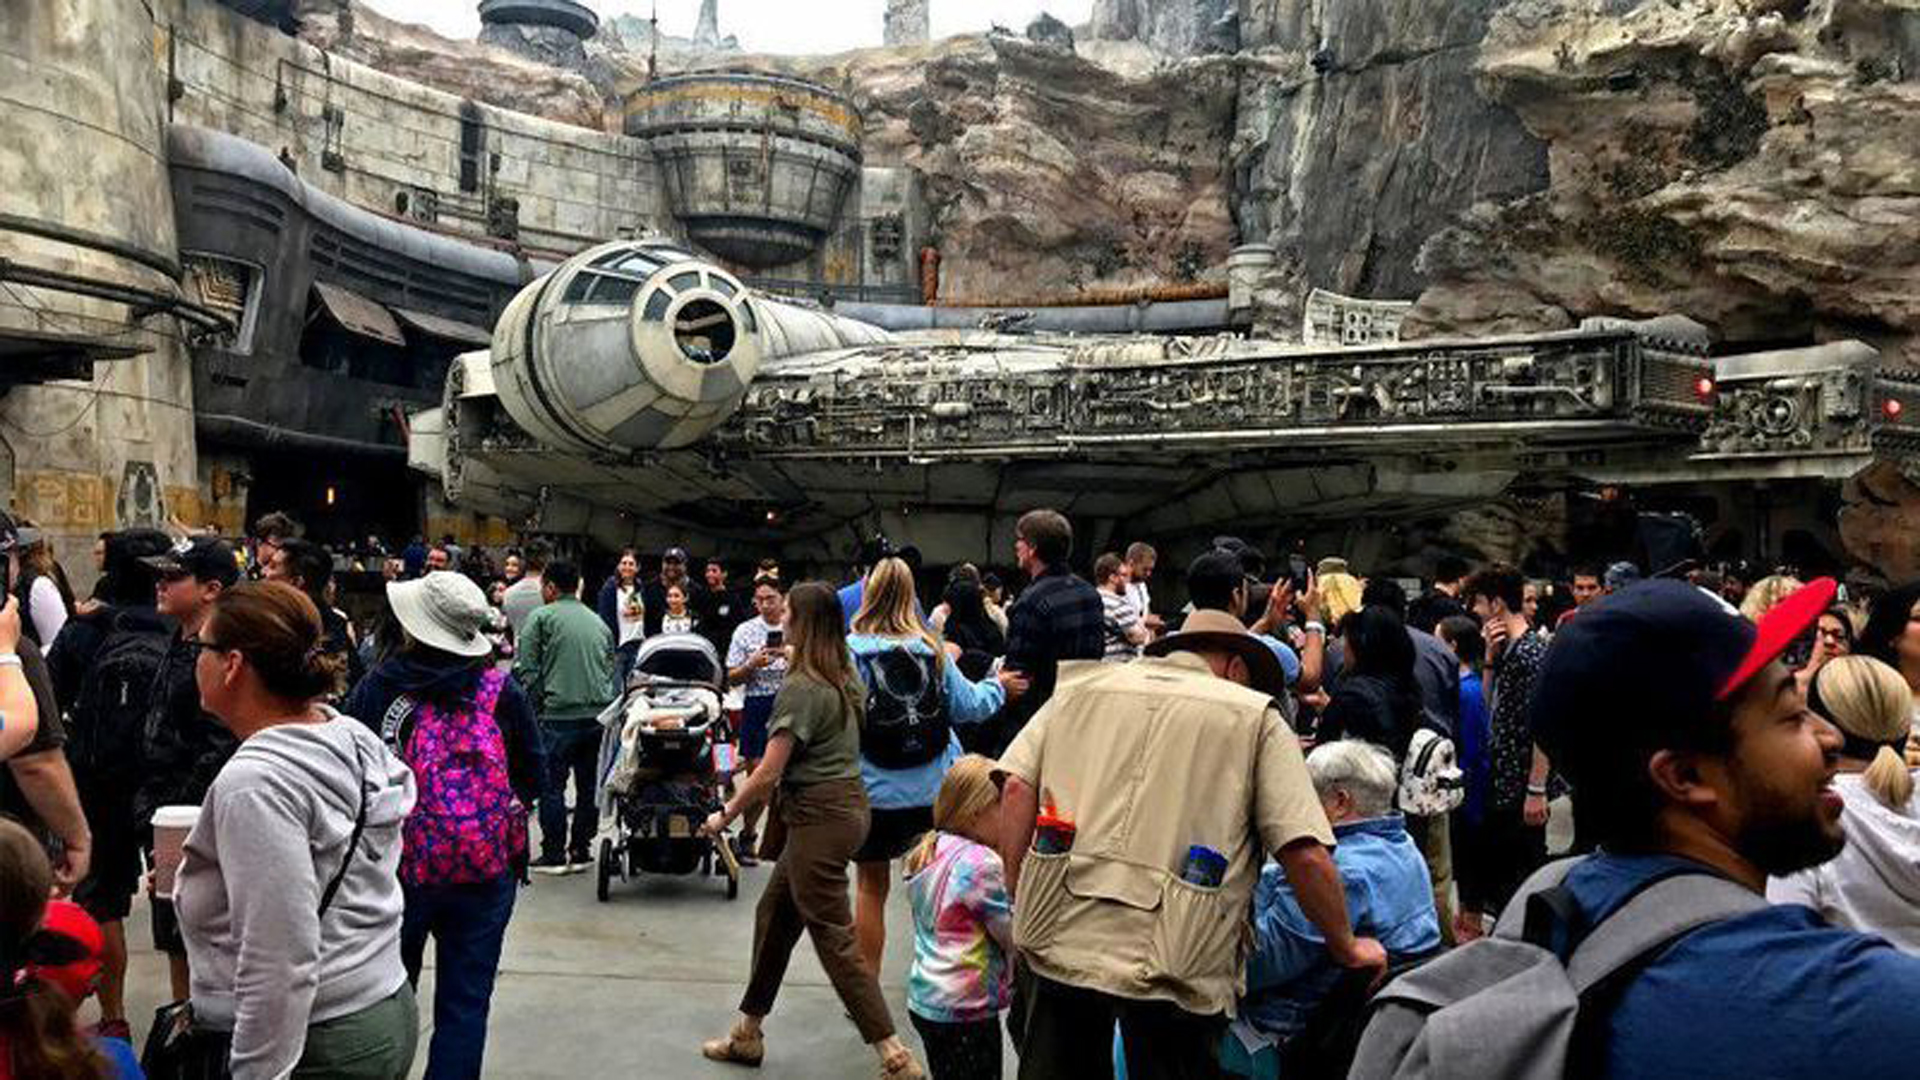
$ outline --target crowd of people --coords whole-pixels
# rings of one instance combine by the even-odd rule
[[[501,953],[520,888],[594,866],[606,725],[644,642],[678,634],[706,640],[725,669],[725,790],[699,833],[765,874],[737,1018],[699,1050],[712,1060],[760,1066],[789,956],[806,935],[882,1077],[997,1078],[1009,1039],[1022,1077],[1387,1076],[1410,1060],[1436,1075],[1482,1075],[1503,1054],[1553,1054],[1612,1075],[1822,1075],[1837,1044],[1899,1069],[1915,1050],[1902,1011],[1920,976],[1920,812],[1910,747],[1920,693],[1920,583],[1842,599],[1832,581],[1705,571],[1645,578],[1631,563],[1575,567],[1563,585],[1448,557],[1425,586],[1297,552],[1273,570],[1254,545],[1220,536],[1184,568],[1185,606],[1155,601],[1156,550],[1142,542],[1074,564],[1074,529],[1061,513],[1035,509],[1017,521],[1006,576],[965,563],[931,575],[914,549],[867,543],[847,580],[792,582],[773,559],[752,564],[664,549],[652,575],[629,549],[601,582],[539,540],[501,554],[444,541],[331,552],[273,514],[241,542],[131,528],[100,538],[97,586],[80,600],[34,530],[0,515],[9,586],[0,625],[0,952],[0,1077],[405,1077],[419,1053],[416,986],[431,939],[436,963],[428,1077],[479,1077]],[[1486,974],[1522,944],[1577,986],[1590,956],[1647,920],[1641,893],[1698,878],[1717,883],[1699,918],[1620,958],[1601,1005],[1579,993],[1580,1022],[1542,1045],[1521,1018],[1450,1043],[1434,1009],[1464,1016],[1518,984]],[[127,920],[144,892],[172,983],[137,1058],[126,1006]],[[887,902],[898,875],[915,925],[905,997],[919,1052],[902,1035],[881,982]],[[340,572],[381,578],[377,605],[358,621],[341,609]],[[1550,861],[1548,825],[1570,812],[1565,856]]]

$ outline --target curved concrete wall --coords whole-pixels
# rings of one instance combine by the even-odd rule
[[[176,294],[179,257],[162,137],[166,94],[150,21],[142,7],[109,0],[63,0],[58,4],[15,0],[3,6],[5,46],[0,53],[0,259],[165,295]],[[189,376],[179,324],[164,314],[135,319],[127,305],[14,283],[0,289],[0,336],[57,335],[143,350],[142,356],[96,363],[91,378],[15,388],[0,399],[0,429],[12,466],[0,479],[0,496],[44,528],[78,588],[87,588],[94,575],[89,550],[98,531],[119,525],[160,523],[175,514],[191,520],[198,512]]]

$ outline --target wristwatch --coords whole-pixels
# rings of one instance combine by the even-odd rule
[[[1303,633],[1308,633],[1317,632],[1325,636],[1327,632],[1326,626],[1320,620],[1309,620],[1304,623],[1302,627]]]

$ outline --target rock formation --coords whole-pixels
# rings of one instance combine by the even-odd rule
[[[1240,48],[1239,7],[1234,0],[1095,0],[1089,24],[1089,37],[1102,40],[1137,41],[1171,57],[1186,57],[1210,53],[1231,53]]]
[[[1508,201],[1547,187],[1548,149],[1506,105],[1481,98],[1475,88],[1474,58],[1497,0],[1414,0],[1361,4],[1292,0],[1265,0],[1249,5],[1250,16],[1241,30],[1246,44],[1233,149],[1234,211],[1243,238],[1274,244],[1281,260],[1272,281],[1280,311],[1298,311],[1306,289],[1317,286],[1364,298],[1412,298],[1427,283],[1415,264],[1423,242],[1482,200]]]
[[[883,41],[886,47],[914,47],[928,44],[930,40],[930,0],[887,0],[883,21]]]
[[[1039,44],[1061,49],[1070,52],[1074,50],[1074,33],[1064,22],[1044,11],[1030,21],[1024,34],[1028,40]]]
[[[609,108],[609,83],[599,84],[576,71],[527,58],[513,50],[472,41],[453,42],[421,26],[389,19],[364,6],[341,7],[332,0],[310,0],[302,6],[300,38],[370,67],[494,105],[599,130],[618,120],[618,108]],[[590,55],[601,55],[605,47],[596,41],[587,46]]]
[[[702,0],[693,37],[694,46],[702,48],[716,48],[720,43],[718,12],[718,0]]]
[[[1683,0],[1655,3],[1592,0],[1518,0],[1494,15],[1474,66],[1487,99],[1514,110],[1531,135],[1549,144],[1552,164],[1551,186],[1526,198],[1491,200],[1430,241],[1420,271],[1432,283],[1411,320],[1432,331],[1565,325],[1576,314],[1686,311],[1731,343],[1790,342],[1858,336],[1911,363],[1920,359],[1920,156],[1920,9],[1908,0]]]
[[[1920,155],[1920,8],[1914,0],[1377,0],[1098,0],[1084,38],[1119,38],[1151,58],[1126,72],[1008,35],[952,38],[925,50],[866,50],[835,57],[735,57],[731,61],[850,85],[867,114],[869,162],[914,165],[927,175],[951,295],[982,296],[1216,278],[1233,243],[1269,242],[1280,256],[1262,294],[1287,317],[1312,285],[1359,297],[1418,299],[1407,335],[1563,327],[1590,313],[1638,316],[1685,310],[1728,343],[1788,343],[1849,335],[1920,361]],[[487,101],[602,128],[616,111],[606,83],[645,75],[645,28],[624,21],[586,47],[592,80],[469,43],[451,43],[362,10],[350,39],[323,10],[307,16],[306,36],[375,66]],[[1194,34],[1225,21],[1236,33],[1237,55],[1176,58],[1207,47]],[[713,52],[663,38],[662,71],[714,64]],[[925,0],[892,0],[888,26],[915,26]],[[1079,42],[1082,52],[1107,58],[1111,42]]]
[[[1066,293],[1097,286],[1145,285],[1218,278],[1235,234],[1227,211],[1228,179],[1224,167],[1234,105],[1236,70],[1228,57],[1194,59],[1133,79],[1060,49],[999,34],[943,39],[930,54],[865,50],[803,72],[832,84],[849,77],[867,121],[867,161],[914,166],[924,174],[942,255],[942,297],[984,301]]]

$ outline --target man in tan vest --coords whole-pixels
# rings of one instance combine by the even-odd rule
[[[1331,846],[1334,838],[1305,767],[1298,741],[1272,700],[1286,689],[1275,653],[1226,612],[1201,609],[1134,663],[1063,665],[1057,692],[1003,756],[1002,856],[1014,896],[1016,944],[1024,967],[1020,1077],[1111,1077],[1109,1057],[1102,1050],[1119,1022],[1130,1078],[1219,1077],[1218,1042],[1244,978],[1250,896],[1268,852],[1274,855],[1336,964],[1354,968],[1383,968],[1387,957],[1377,941],[1353,935]]]

